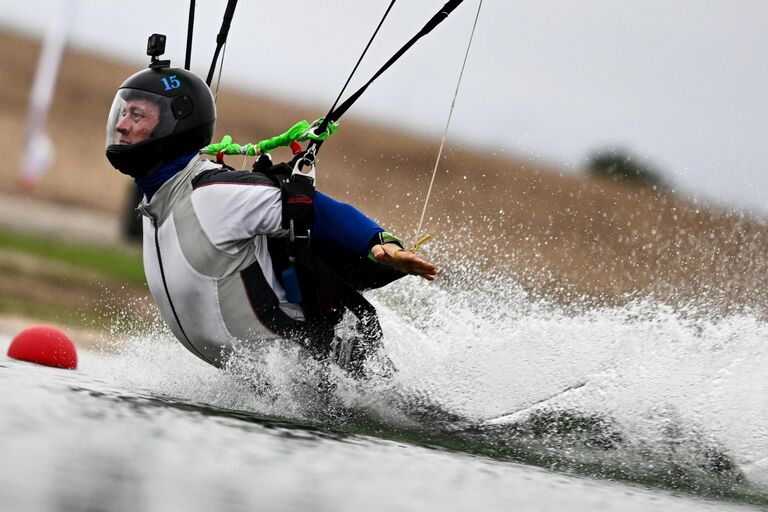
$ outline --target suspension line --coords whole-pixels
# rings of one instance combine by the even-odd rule
[[[448,131],[465,68],[475,32],[483,0],[479,0],[478,7],[460,72],[451,104],[438,153],[420,218],[416,232],[417,239],[422,228],[424,219],[433,187],[437,171],[447,136]]]

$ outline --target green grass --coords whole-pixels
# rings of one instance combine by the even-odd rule
[[[0,314],[12,314],[70,325],[86,326],[93,328],[103,327],[109,323],[107,311],[121,308],[122,302],[147,292],[140,251],[132,247],[110,247],[89,243],[80,243],[32,234],[0,229],[0,278],[2,282],[0,297]],[[20,264],[25,260],[30,260],[31,265]]]
[[[4,230],[0,230],[0,249],[7,250],[40,258],[47,259],[100,274],[105,277],[121,281],[129,285],[144,285],[145,279],[141,257],[138,251],[58,240],[41,236]]]
[[[71,326],[78,326],[89,325],[97,328],[104,327],[107,323],[98,312],[75,310],[71,308],[55,304],[37,302],[33,302],[25,300],[20,300],[9,297],[0,296],[0,313],[4,313],[53,322]]]

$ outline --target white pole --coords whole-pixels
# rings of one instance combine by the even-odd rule
[[[47,122],[57,78],[67,39],[75,14],[77,0],[59,0],[58,9],[50,10],[50,19],[43,43],[30,96],[24,150],[22,154],[21,175],[19,182],[20,187],[26,190],[32,190],[46,174],[53,160],[54,147],[48,135]]]

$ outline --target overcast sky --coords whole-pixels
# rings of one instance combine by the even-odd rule
[[[758,209],[768,216],[768,35],[768,1],[648,0],[485,0],[449,135],[449,141],[557,164],[578,172],[591,151],[609,146],[623,147],[656,167],[682,191],[740,208]],[[319,106],[305,117],[321,116],[335,97],[389,2],[385,0],[295,0],[289,3],[240,0],[231,30],[221,82]],[[349,113],[439,138],[447,115],[478,1],[466,0],[450,18],[417,45],[371,87]],[[71,37],[72,45],[145,65],[146,36],[155,31],[169,36],[167,55],[176,65],[183,66],[188,0],[134,1],[75,0],[77,12]],[[352,84],[361,84],[445,2],[441,0],[398,2]],[[198,0],[192,70],[206,75],[226,0]],[[0,2],[0,24],[40,35],[56,9],[53,0],[26,0],[22,10],[17,2]],[[256,139],[272,134],[253,134]]]

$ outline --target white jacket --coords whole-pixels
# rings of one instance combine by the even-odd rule
[[[225,361],[229,349],[240,340],[257,343],[275,339],[301,329],[303,315],[300,306],[286,302],[285,292],[275,275],[267,245],[267,236],[286,236],[281,227],[281,190],[264,175],[247,172],[228,172],[215,163],[195,156],[186,168],[163,184],[149,202],[144,201],[138,206],[143,216],[144,242],[143,257],[146,277],[149,288],[167,324],[184,346],[206,362],[219,366]]]

